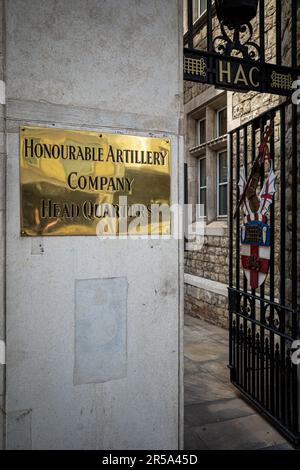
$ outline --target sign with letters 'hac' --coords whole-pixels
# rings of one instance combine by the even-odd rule
[[[212,84],[223,89],[228,89],[234,91],[242,91],[247,92],[251,90],[258,92],[275,94],[285,96],[291,96],[293,92],[293,83],[298,77],[298,70],[283,65],[279,66],[275,64],[256,61],[246,60],[239,57],[226,57],[221,54],[213,54],[206,51],[191,49],[184,49],[184,79],[190,81]]]
[[[55,128],[24,127],[20,128],[20,179],[21,201],[21,236],[85,235],[110,234],[116,235],[139,234],[147,235],[151,234],[162,235],[170,233],[170,218],[158,218],[154,224],[151,218],[153,207],[163,207],[170,204],[170,142],[162,138],[147,137],[86,131],[64,130]]]

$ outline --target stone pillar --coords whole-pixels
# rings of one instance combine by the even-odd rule
[[[93,130],[147,136],[163,136],[171,141],[171,203],[181,202],[183,191],[183,139],[180,134],[182,107],[182,21],[181,0],[163,0],[150,1],[120,0],[104,1],[6,0],[6,7],[7,172],[6,335],[7,361],[6,384],[6,445],[8,449],[108,449],[145,448],[175,449],[181,446],[182,416],[182,365],[181,354],[182,320],[182,242],[175,240],[100,240],[96,237],[20,237],[19,146],[19,128],[23,125]],[[108,309],[105,317],[93,318],[88,313],[112,297],[119,296],[121,308],[117,313]],[[94,341],[87,344],[88,368],[84,367],[78,342],[86,332],[85,328],[93,332]],[[108,341],[104,365],[94,359],[110,334],[113,338],[112,344]],[[125,343],[114,336],[114,328],[125,331]],[[0,320],[0,339],[3,334]]]
[[[5,307],[4,300],[5,270],[5,172],[6,159],[5,138],[5,87],[4,64],[4,1],[0,0],[0,449],[4,449],[5,427],[5,415],[4,411],[5,407],[5,327]]]

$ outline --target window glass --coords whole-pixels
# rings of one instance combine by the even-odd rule
[[[227,183],[227,175],[228,171],[227,162],[227,152],[223,152],[219,153],[219,183]]]
[[[217,137],[219,137],[225,135],[227,132],[227,108],[224,108],[224,109],[217,111]]]
[[[204,158],[203,157],[200,161],[200,187],[206,186],[206,159]]]
[[[207,159],[203,158],[199,160],[199,197],[200,211],[199,213],[200,217],[205,217],[207,214],[207,210],[206,189],[206,160]]]
[[[218,182],[218,216],[227,216],[227,173],[228,169],[227,160],[227,151],[218,153]]]
[[[227,185],[222,185],[224,186],[220,186],[219,191],[219,216],[226,216],[227,214]]]
[[[202,15],[207,8],[207,0],[197,0],[197,9],[198,17]]]
[[[197,144],[200,145],[206,142],[206,123],[205,119],[203,119],[197,121]]]
[[[200,191],[200,216],[202,217],[206,217],[207,213],[206,209],[207,205],[206,200],[206,188],[201,188]]]

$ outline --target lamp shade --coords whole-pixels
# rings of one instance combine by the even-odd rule
[[[250,21],[256,16],[258,5],[258,0],[216,0],[217,13],[220,21],[227,26],[236,26],[248,23]]]

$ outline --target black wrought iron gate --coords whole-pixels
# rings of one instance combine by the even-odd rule
[[[297,134],[297,107],[287,102],[276,107],[229,133],[230,200],[229,235],[230,267],[229,290],[230,357],[229,362],[231,382],[255,405],[296,445],[300,445],[299,423],[297,366],[293,360],[293,343],[298,338],[299,322],[297,307],[298,254],[297,243],[297,188],[299,184],[297,166],[299,144]],[[270,152],[276,176],[276,190],[268,216],[270,227],[270,262],[269,273],[264,284],[258,289],[251,289],[241,267],[240,252],[240,232],[243,221],[243,211],[240,207],[234,219],[234,214],[240,197],[239,182],[240,168],[244,167],[247,176],[257,155],[258,146],[266,126],[274,124],[274,132],[270,138]],[[260,186],[265,176],[262,168],[260,176]]]
[[[253,91],[281,95],[286,101],[229,133],[229,165],[230,169],[229,192],[229,257],[230,261],[229,272],[230,373],[232,383],[278,427],[296,446],[300,446],[298,397],[297,356],[293,349],[299,333],[299,317],[298,276],[300,238],[297,234],[297,219],[299,215],[300,200],[297,196],[300,180],[298,173],[298,161],[300,153],[299,132],[297,120],[297,106],[290,102],[294,88],[293,81],[300,77],[299,56],[300,50],[298,28],[300,18],[300,8],[297,0],[274,0],[272,4],[276,47],[267,61],[266,47],[271,5],[263,0],[242,1],[243,9],[237,0],[206,0],[206,10],[198,10],[198,18],[194,10],[199,3],[194,0],[184,0],[186,4],[186,31],[184,37],[184,79],[235,91]],[[269,271],[266,280],[259,288],[251,282],[251,270],[249,270],[251,288],[241,266],[240,231],[244,222],[243,205],[239,206],[236,217],[233,217],[240,200],[239,187],[240,170],[243,166],[247,177],[257,156],[258,146],[266,128],[270,124],[275,127],[270,139],[270,153],[276,177],[275,193],[268,214],[269,228],[265,227],[270,238],[268,242]],[[262,165],[257,179],[261,188],[265,179],[264,170]],[[249,257],[259,271],[260,258],[256,255]],[[284,36],[288,41],[284,49]]]

